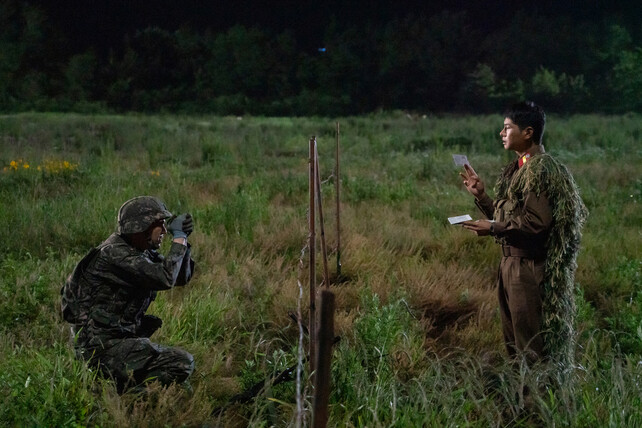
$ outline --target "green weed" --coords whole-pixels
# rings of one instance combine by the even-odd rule
[[[228,196],[215,205],[207,207],[204,212],[198,211],[195,214],[201,218],[206,232],[212,232],[217,225],[221,225],[227,234],[232,235],[237,235],[249,241],[253,240],[255,226],[267,218],[267,199],[260,187],[257,183],[252,183],[248,185],[239,185],[235,193]]]

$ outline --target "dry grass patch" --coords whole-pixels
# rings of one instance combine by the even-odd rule
[[[456,346],[472,349],[481,342],[488,343],[482,338],[489,329],[495,329],[493,319],[496,306],[496,292],[484,273],[476,269],[452,263],[445,265],[436,261],[424,263],[414,257],[401,265],[397,272],[400,286],[409,293],[414,307],[424,326],[428,347],[437,350],[444,347]]]
[[[202,395],[203,391],[199,389],[193,393],[182,386],[174,385],[164,388],[155,382],[148,385],[142,393],[131,393],[119,396],[114,391],[106,390],[103,394],[103,399],[106,405],[106,410],[110,416],[110,422],[115,426],[156,427],[163,426],[197,426],[209,418],[212,409],[208,399]],[[195,394],[201,395],[200,399]]]

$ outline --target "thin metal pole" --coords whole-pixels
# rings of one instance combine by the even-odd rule
[[[316,192],[315,157],[316,138],[313,136],[309,141],[309,297],[310,301],[309,318],[309,345],[310,367],[310,373],[314,372],[316,359],[316,315],[315,311],[316,299],[316,271],[315,266],[316,262],[315,257],[316,249],[315,244],[316,240],[315,229],[315,196]]]
[[[328,406],[330,391],[332,348],[334,340],[334,323],[335,295],[330,291],[325,289],[321,292],[320,301],[320,325],[318,331],[318,342],[319,346],[316,367],[314,399],[313,404],[313,428],[322,428],[326,427],[328,418]]]
[[[340,236],[341,232],[340,221],[340,175],[339,168],[340,160],[339,162],[340,148],[340,126],[338,121],[336,124],[336,153],[335,176],[335,184],[336,206],[336,225],[337,247],[336,251],[337,255],[336,268],[336,274],[338,280],[341,276],[341,241]]]
[[[318,209],[319,217],[320,231],[321,249],[324,272],[324,284],[326,287],[330,287],[329,278],[329,273],[327,257],[325,234],[323,210],[321,190],[321,186],[318,155],[318,150],[315,144],[315,163],[317,194]]]

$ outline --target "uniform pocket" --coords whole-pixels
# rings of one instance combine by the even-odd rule
[[[498,222],[502,222],[506,221],[506,218],[512,215],[517,205],[518,202],[505,199],[496,202],[494,216],[494,220]]]
[[[515,201],[508,200],[503,204],[502,208],[506,214],[513,214],[517,206],[517,202]]]

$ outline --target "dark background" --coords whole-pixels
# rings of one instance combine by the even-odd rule
[[[370,1],[234,1],[104,0],[63,2],[0,0],[0,111],[44,110],[52,111],[124,111],[286,115],[338,115],[397,109],[434,113],[451,112],[479,113],[495,111],[518,99],[530,98],[547,106],[547,110],[562,113],[587,112],[619,113],[642,110],[642,22],[636,2],[599,1],[573,2]]]

